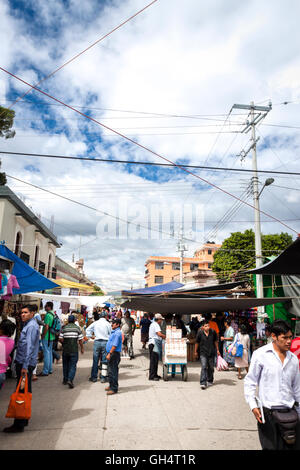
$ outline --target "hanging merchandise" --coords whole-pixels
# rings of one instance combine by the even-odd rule
[[[1,274],[5,276],[6,275],[7,280],[6,290],[1,297],[4,300],[8,300],[12,297],[13,293],[13,288],[18,289],[20,288],[16,276],[7,272],[9,270],[5,270],[4,274]]]
[[[0,256],[0,295],[2,300],[8,300],[12,297],[13,293],[13,289],[19,289],[19,284],[15,275],[11,274],[14,266],[13,262],[4,256]]]

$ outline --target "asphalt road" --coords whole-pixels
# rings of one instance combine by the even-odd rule
[[[62,367],[61,363],[54,366],[54,371],[51,376],[39,378],[33,385],[32,416],[28,426],[22,434],[8,434],[1,432],[3,428],[11,424],[13,420],[5,418],[10,395],[14,391],[15,379],[8,379],[4,387],[0,392],[0,449],[4,450],[126,450],[260,450],[255,420],[244,399],[242,380],[238,380],[236,372],[232,371],[215,372],[215,381],[213,386],[201,391],[199,382],[200,372],[200,363],[188,363],[188,381],[184,383],[179,375],[166,382],[162,380],[155,382],[148,380],[148,370],[149,365],[148,350],[141,350],[140,332],[136,331],[134,342],[136,355],[133,360],[122,359],[120,366],[119,383],[120,387],[118,395],[108,396],[104,390],[105,385],[99,382],[93,383],[88,381],[92,360],[92,341],[85,345],[85,353],[79,358],[74,390],[62,384]],[[158,374],[162,375],[162,367],[160,362]]]

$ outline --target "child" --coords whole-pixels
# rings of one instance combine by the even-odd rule
[[[14,323],[9,320],[5,319],[0,325],[0,391],[6,379],[6,373],[7,369],[11,362],[10,354],[14,348],[15,342],[11,337],[14,333],[16,327]]]

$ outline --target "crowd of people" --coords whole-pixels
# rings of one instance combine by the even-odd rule
[[[32,381],[53,374],[53,359],[60,361],[58,343],[62,347],[62,384],[74,389],[74,382],[79,355],[79,350],[84,355],[84,345],[93,338],[93,359],[89,381],[106,383],[105,391],[109,396],[119,392],[119,366],[122,355],[131,359],[134,357],[133,346],[133,336],[138,325],[140,330],[142,349],[149,349],[149,380],[159,381],[158,368],[159,361],[162,357],[162,346],[168,324],[182,330],[182,338],[186,337],[195,344],[194,358],[201,363],[200,386],[203,391],[214,383],[214,370],[220,358],[226,363],[229,370],[236,369],[238,379],[245,379],[244,388],[245,398],[257,421],[260,441],[263,449],[300,449],[300,430],[298,417],[300,413],[300,378],[298,358],[290,350],[293,336],[290,325],[281,319],[265,326],[265,345],[253,351],[250,337],[253,333],[253,324],[241,316],[238,322],[228,314],[220,313],[213,315],[195,316],[186,324],[179,315],[144,314],[137,324],[129,311],[124,313],[120,310],[112,311],[108,308],[94,309],[92,322],[88,325],[80,326],[77,312],[71,311],[63,321],[54,313],[52,302],[46,302],[44,315],[40,314],[36,305],[24,305],[19,316],[22,326],[19,336],[14,340],[16,325],[8,319],[4,319],[0,324],[0,390],[5,382],[8,368],[14,366],[17,385],[23,377],[27,376],[28,390],[32,394]],[[13,425],[2,429],[7,433],[23,432],[28,423],[28,419],[14,419]],[[43,364],[41,371],[37,373],[38,360],[42,352]],[[233,354],[233,348],[241,345],[242,354]],[[246,370],[246,376],[242,376],[242,369]],[[260,392],[257,397],[257,386]]]

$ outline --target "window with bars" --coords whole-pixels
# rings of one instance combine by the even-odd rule
[[[155,262],[155,269],[159,270],[160,269],[164,269],[164,262]]]

